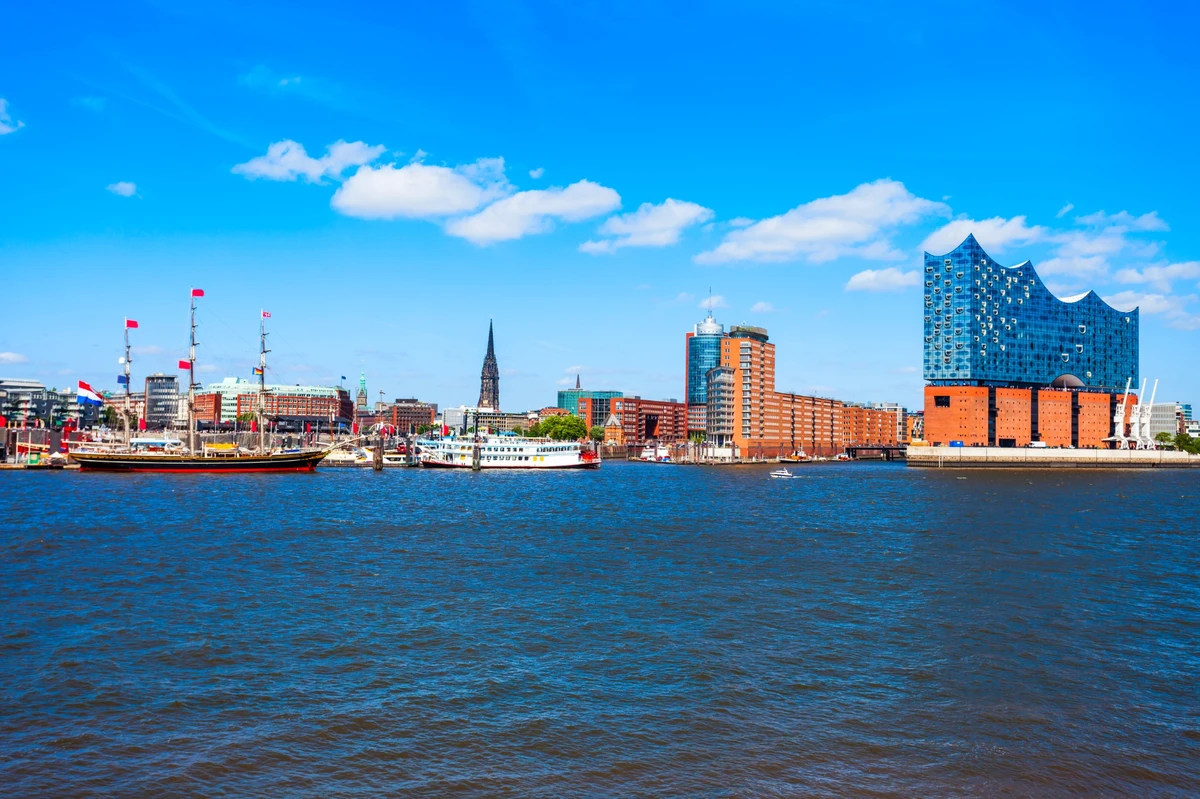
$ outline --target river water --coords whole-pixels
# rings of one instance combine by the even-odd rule
[[[136,476],[0,472],[0,793],[6,796],[1001,796],[1183,796],[1200,794],[1200,472],[919,470],[879,463],[799,466],[800,480],[776,481],[761,467],[677,467],[609,462],[597,472],[479,473],[420,470],[321,470],[311,475]]]

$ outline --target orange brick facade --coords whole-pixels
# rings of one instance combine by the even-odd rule
[[[931,444],[944,445],[959,441],[965,446],[1023,447],[1035,441],[1054,447],[1105,448],[1110,445],[1103,440],[1112,435],[1112,419],[1122,397],[1113,394],[1049,389],[994,388],[973,386],[926,386],[925,390],[924,437]],[[1131,398],[1126,410],[1126,430],[1130,411],[1137,398]]]
[[[653,440],[663,443],[681,443],[687,441],[687,403],[664,401],[646,400],[636,397],[612,398],[610,408],[610,418],[614,417],[622,431],[621,440],[625,445],[637,445]]]

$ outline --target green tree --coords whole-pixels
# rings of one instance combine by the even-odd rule
[[[418,426],[416,431],[418,435],[423,435],[430,432],[433,428],[427,424],[423,424]]]
[[[1192,454],[1200,454],[1200,439],[1194,438],[1186,433],[1180,433],[1175,436],[1174,443],[1176,449],[1185,452]]]
[[[544,431],[541,423],[534,423],[527,431],[527,435],[530,437],[540,437],[544,435]]]
[[[596,442],[603,442],[605,435],[604,427],[597,425],[590,427],[588,434],[591,439]]]
[[[576,415],[550,417],[542,423],[543,434],[554,440],[579,440],[585,438],[588,434],[588,429],[586,423]]]
[[[1162,431],[1155,436],[1156,441],[1161,444],[1174,444],[1173,437],[1168,432]]]
[[[513,428],[511,432],[517,436],[524,436],[525,432],[523,428],[519,426]]]
[[[255,413],[251,412],[245,412],[236,416],[236,422],[249,422],[253,421],[257,418]]]

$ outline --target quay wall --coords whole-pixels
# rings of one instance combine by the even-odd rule
[[[974,467],[997,468],[1200,468],[1200,456],[1182,452],[1161,450],[1113,450],[1034,448],[964,447],[928,446],[924,447],[909,447],[907,451],[907,465],[914,467],[953,468]]]

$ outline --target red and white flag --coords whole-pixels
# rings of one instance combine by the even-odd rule
[[[190,369],[191,365],[190,361],[186,360],[179,360],[178,364],[178,368],[183,369]]]
[[[126,318],[125,321],[125,329],[135,329],[139,327],[138,321]]]
[[[203,289],[192,288],[191,291],[191,297],[204,297],[205,294]]]
[[[262,318],[271,318],[271,313],[267,311],[263,310],[264,311],[261,311]]]

